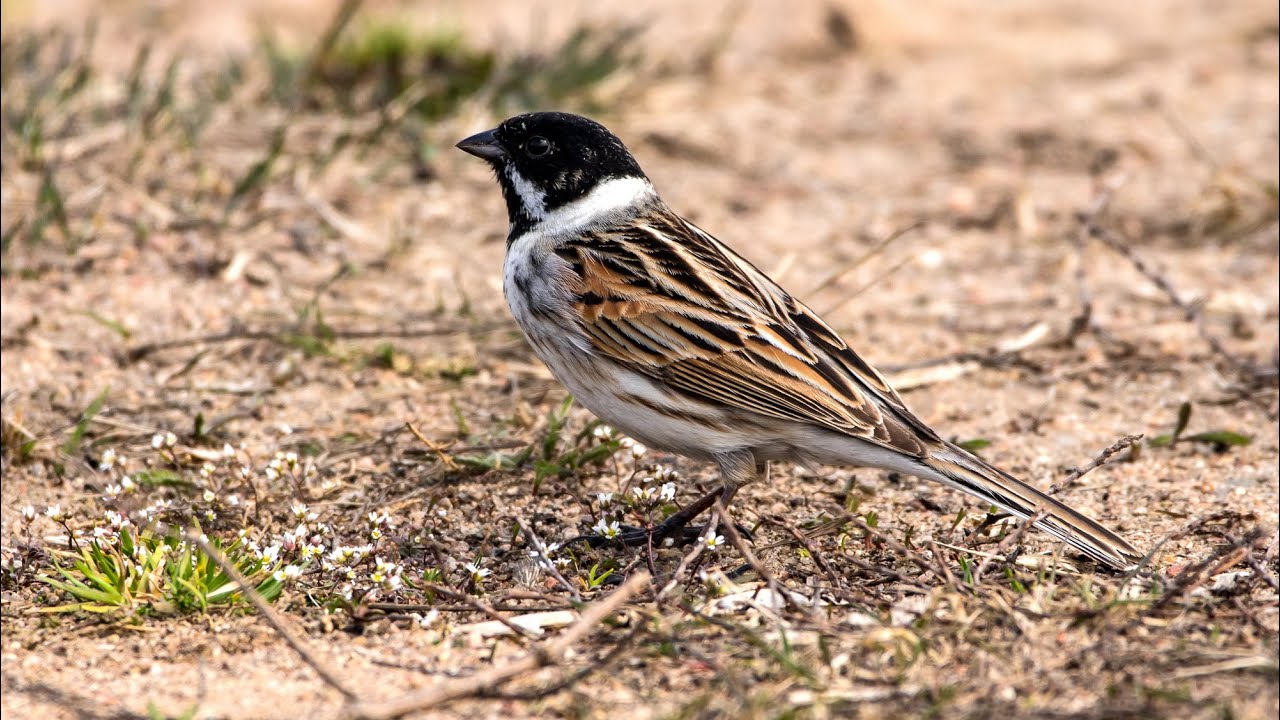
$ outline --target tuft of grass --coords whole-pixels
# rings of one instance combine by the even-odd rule
[[[455,114],[464,103],[478,98],[499,114],[554,105],[590,104],[587,94],[612,76],[638,65],[642,57],[637,40],[644,29],[640,26],[579,26],[555,48],[510,56],[471,44],[459,31],[444,26],[417,30],[407,23],[381,20],[352,30],[319,60],[305,90],[308,102],[315,106],[334,105],[352,114],[393,106],[407,107],[423,120],[432,121]],[[304,57],[288,55],[267,37],[261,44],[275,86],[288,89],[299,83]],[[387,129],[385,122],[370,134],[375,137]],[[289,96],[283,89],[273,94]]]
[[[51,550],[51,566],[57,575],[40,575],[37,579],[68,594],[73,602],[42,609],[46,612],[67,612],[84,611],[97,613],[132,612],[205,612],[212,606],[234,606],[246,601],[237,583],[220,570],[212,559],[197,548],[171,535],[164,535],[149,527],[135,533],[127,526],[108,536],[96,537],[74,549]],[[225,545],[216,540],[211,541],[266,599],[273,600],[281,593],[282,581],[273,576],[280,562],[251,552],[239,538]]]

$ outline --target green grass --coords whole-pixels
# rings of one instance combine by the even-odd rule
[[[246,602],[239,585],[219,569],[211,557],[175,536],[160,534],[151,527],[136,533],[127,526],[105,539],[96,537],[73,548],[51,550],[51,574],[39,575],[38,579],[70,596],[72,602],[45,608],[46,612],[88,612],[99,613],[138,612],[143,613],[204,612],[215,606],[233,606]],[[256,587],[258,593],[268,600],[276,599],[282,588],[282,580],[272,575],[280,564],[277,560],[253,552],[238,538],[228,544],[210,540],[237,570]]]

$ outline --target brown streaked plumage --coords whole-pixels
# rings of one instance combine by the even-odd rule
[[[1094,521],[944,440],[909,411],[898,394],[818,316],[720,241],[676,215],[661,200],[621,142],[601,126],[584,118],[558,113],[537,113],[509,119],[496,129],[464,140],[458,147],[486,159],[494,168],[506,198],[510,222],[504,284],[511,310],[540,358],[582,403],[607,422],[653,447],[719,463],[726,503],[771,460],[874,466],[904,472],[958,488],[1025,519],[1040,514],[1037,526],[1109,567],[1129,568],[1141,557],[1131,545]],[[658,529],[659,535],[683,524],[715,502],[714,493],[681,510]]]

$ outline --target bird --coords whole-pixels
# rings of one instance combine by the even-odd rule
[[[485,161],[495,173],[509,215],[502,284],[511,313],[535,353],[574,398],[604,422],[649,447],[718,465],[721,485],[647,530],[650,539],[669,537],[719,501],[726,509],[740,487],[767,475],[770,461],[880,468],[955,488],[1026,521],[1107,568],[1124,571],[1135,567],[1143,556],[1124,539],[1092,519],[944,439],[909,410],[897,391],[818,315],[724,243],[677,214],[663,200],[624,143],[600,123],[563,111],[519,114],[457,143],[456,147]]]

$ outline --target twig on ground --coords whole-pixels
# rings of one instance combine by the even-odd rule
[[[1253,364],[1238,357],[1226,349],[1217,336],[1209,331],[1204,321],[1203,304],[1193,304],[1185,301],[1169,279],[1148,264],[1114,232],[1095,225],[1090,228],[1091,235],[1129,262],[1139,274],[1146,278],[1169,298],[1171,303],[1182,312],[1185,320],[1194,324],[1198,335],[1210,347],[1211,351],[1233,369],[1243,374],[1252,375],[1256,374],[1256,369]]]
[[[767,569],[763,565],[750,549],[738,531],[732,517],[723,503],[723,499],[717,499],[716,506],[717,511],[724,521],[721,525],[724,533],[731,545],[736,548],[747,563],[765,583],[777,599],[797,610],[807,610],[797,604],[791,596],[790,592],[784,590],[774,574]]]
[[[575,602],[581,603],[582,598],[579,592],[559,571],[554,564],[546,554],[546,545],[534,532],[518,519],[515,519],[516,524],[529,547],[537,553],[542,565],[557,581],[563,587],[569,592]]]
[[[693,563],[698,560],[705,550],[707,545],[703,542],[695,542],[692,550],[684,556],[669,580],[658,592],[655,596],[655,604],[661,604],[670,592],[679,585],[684,574]],[[704,529],[704,535],[714,534],[720,525],[721,517],[718,506],[714,506]]]
[[[1093,470],[1106,464],[1115,455],[1143,438],[1143,433],[1133,435],[1126,435],[1104,450],[1086,465],[1072,469],[1066,478],[1060,483],[1055,483],[1046,491],[1046,495],[1052,496],[1063,490],[1068,489],[1082,477]]]
[[[810,537],[789,524],[782,521],[775,521],[775,524],[784,529],[794,538],[797,543],[801,544],[817,566],[824,574],[833,587],[842,587],[842,578],[835,572],[822,554],[812,542]]]
[[[490,693],[485,693],[483,696],[502,700],[530,701],[540,699],[569,688],[594,673],[600,672],[614,662],[625,650],[629,649],[636,638],[647,629],[645,624],[639,623],[602,657],[591,662],[584,667],[560,680],[532,690],[519,692],[504,692],[496,690]]]
[[[910,561],[924,571],[932,573],[940,577],[948,577],[950,573],[944,573],[932,562],[917,551],[907,547],[900,542],[881,531],[868,525],[865,521],[840,507],[833,507],[834,510],[868,535],[873,536],[886,544],[893,552]]]
[[[1007,562],[1011,559],[1006,553],[1009,547],[1017,547],[1025,533],[1037,522],[1043,519],[1046,515],[1046,511],[1041,511],[1024,520],[1012,533],[1007,535],[999,542],[991,555],[983,560],[975,570],[973,574],[973,583],[975,587],[980,584],[982,577],[996,559]]]
[[[1089,204],[1078,216],[1080,224],[1079,230],[1073,237],[1073,243],[1076,253],[1076,263],[1075,274],[1080,302],[1080,310],[1071,320],[1065,335],[1058,343],[1062,345],[1070,345],[1079,336],[1093,327],[1093,302],[1088,281],[1086,254],[1088,240],[1097,226],[1098,220],[1108,207],[1116,192],[1125,180],[1125,176],[1117,176],[1109,182],[1104,182]]]
[[[451,443],[439,444],[430,440],[420,433],[414,425],[410,422],[406,421],[405,426],[409,431],[416,438],[434,454],[445,467],[451,470],[456,470],[458,467],[451,457],[446,451],[450,448]]]
[[[250,582],[226,559],[225,555],[197,532],[187,532],[186,536],[188,540],[198,546],[227,576],[233,580],[251,603],[302,660],[308,664],[321,678],[327,684],[342,694],[349,703],[358,700],[358,694],[348,687],[339,679],[338,675],[308,649],[300,638],[295,635]]]
[[[809,292],[809,296],[815,296],[820,292],[834,285],[840,280],[879,254],[895,241],[907,234],[924,226],[925,220],[917,220],[910,224],[895,230],[881,240],[868,251],[848,265],[833,272],[816,284]]]
[[[244,340],[266,341],[284,343],[298,332],[295,328],[283,328],[275,330],[264,330],[235,327],[225,332],[158,341],[137,345],[125,351],[124,356],[127,362],[136,362],[156,352],[205,344],[214,344]],[[420,328],[396,328],[365,330],[347,330],[331,328],[325,332],[327,336],[336,339],[410,338],[429,337],[459,333],[484,333],[504,326],[508,323],[496,323],[486,326],[467,328],[454,326],[430,329]]]
[[[515,635],[530,641],[538,639],[539,635],[525,627],[514,622],[506,616],[501,614],[497,609],[481,600],[438,583],[424,583],[424,589],[447,597],[465,605],[469,605],[472,609],[481,613],[504,626]]]
[[[1151,607],[1149,612],[1154,612],[1166,606],[1202,584],[1210,578],[1244,561],[1250,553],[1250,547],[1245,544],[1224,544],[1203,560],[1183,570],[1165,592]],[[1245,541],[1250,543],[1258,538],[1255,533],[1245,537]]]
[[[548,640],[526,656],[491,670],[467,677],[446,680],[426,689],[383,702],[360,702],[347,708],[345,717],[360,720],[391,720],[416,711],[428,709],[437,710],[447,703],[461,698],[478,696],[517,676],[560,661],[566,651],[584,638],[649,584],[650,577],[647,572],[641,571],[630,577],[611,594],[586,608],[578,622],[553,639]]]

